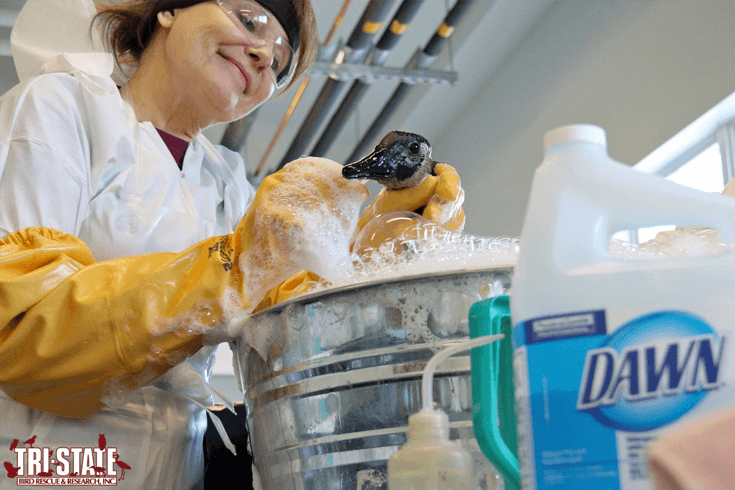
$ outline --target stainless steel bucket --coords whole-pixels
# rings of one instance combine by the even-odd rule
[[[476,301],[502,293],[509,289],[512,267],[499,267],[411,277],[328,290],[303,296],[270,308],[251,317],[246,327],[269,333],[269,339],[262,356],[249,346],[240,345],[238,353],[254,459],[266,490],[373,490],[386,488],[387,458],[406,442],[407,417],[421,409],[420,379],[425,365],[439,348],[468,337],[467,317],[470,306]],[[480,455],[472,428],[472,397],[469,353],[446,360],[435,373],[433,392],[435,404],[449,415],[451,427],[450,436]]]

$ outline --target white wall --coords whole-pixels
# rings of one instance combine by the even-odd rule
[[[542,137],[545,132],[561,125],[575,123],[594,123],[606,129],[610,156],[632,165],[735,90],[735,3],[730,0],[558,0],[534,27],[529,35],[483,90],[452,123],[446,133],[433,143],[436,153],[458,168],[466,191],[467,233],[495,236],[519,236],[533,172],[543,158]]]

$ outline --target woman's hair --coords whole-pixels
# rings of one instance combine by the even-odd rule
[[[158,26],[157,14],[160,12],[186,8],[197,4],[204,3],[211,0],[133,0],[121,3],[97,6],[99,11],[93,20],[92,27],[99,21],[103,39],[108,49],[112,50],[119,64],[132,64],[139,63]],[[315,58],[319,42],[316,21],[310,0],[289,0],[293,5],[300,23],[299,52],[295,74],[289,86],[309,67]]]

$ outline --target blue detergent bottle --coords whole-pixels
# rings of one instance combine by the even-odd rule
[[[735,201],[730,197],[698,191],[635,170],[612,160],[607,154],[605,130],[588,124],[560,127],[544,135],[544,161],[536,171],[522,231],[519,258],[512,280],[510,306],[513,329],[515,390],[521,480],[523,489],[651,489],[645,447],[662,433],[735,404],[735,375],[731,345],[735,320]],[[619,230],[667,224],[716,228],[725,245],[717,256],[627,261],[610,255],[610,237]]]

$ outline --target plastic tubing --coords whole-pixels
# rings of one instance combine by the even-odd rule
[[[426,365],[422,379],[422,390],[423,410],[434,410],[433,405],[433,394],[432,385],[434,372],[437,366],[447,358],[457,353],[485,345],[504,338],[503,334],[492,335],[484,336],[469,340],[447,347],[435,354]]]

